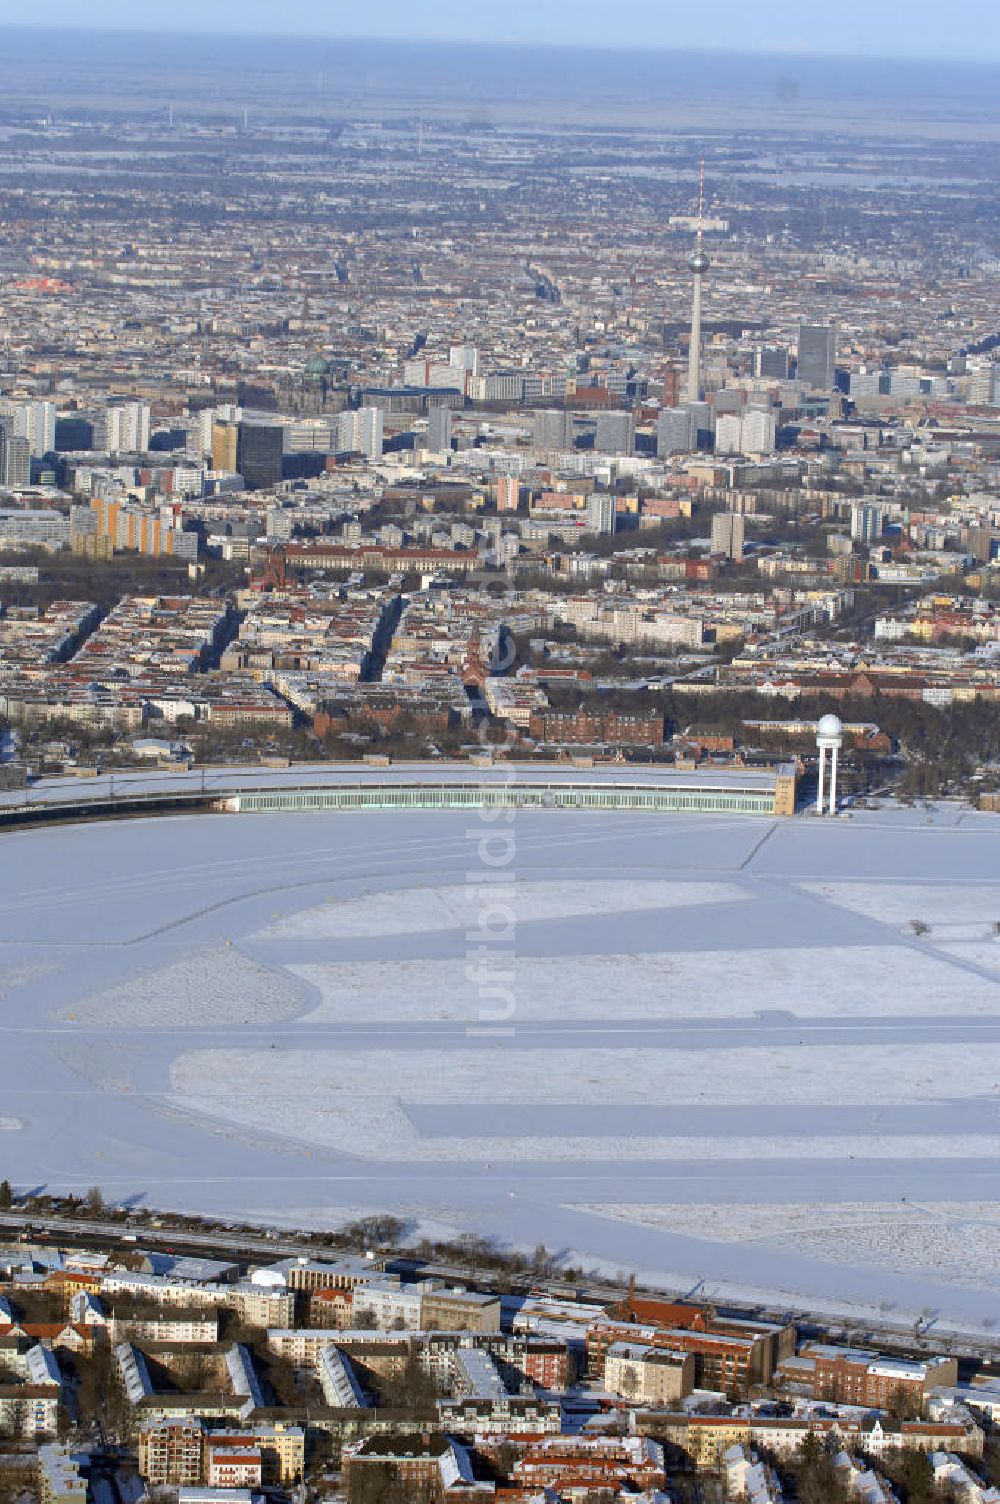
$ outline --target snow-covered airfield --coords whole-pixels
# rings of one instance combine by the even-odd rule
[[[102,1185],[106,1195],[301,1226],[327,1224],[372,1209],[393,1210],[436,1229],[475,1230],[531,1247],[541,1242],[588,1266],[637,1271],[680,1287],[769,1292],[845,1307],[851,1301],[900,1313],[930,1309],[977,1323],[1000,1315],[1000,856],[1000,826],[994,818],[945,810],[889,811],[837,820],[522,811],[489,825],[472,812],[193,816],[31,830],[1,836],[0,1170],[21,1188]],[[480,840],[503,830],[505,859],[490,867]]]

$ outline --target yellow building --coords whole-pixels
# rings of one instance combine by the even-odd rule
[[[778,816],[794,816],[796,809],[797,785],[797,771],[794,764],[782,764],[775,771],[774,814]]]
[[[204,1437],[203,1475],[207,1477],[209,1455],[222,1456],[227,1448],[234,1451],[252,1449],[260,1454],[262,1482],[266,1486],[292,1486],[303,1478],[305,1467],[305,1432],[303,1427],[278,1423],[272,1426],[255,1427],[239,1432],[219,1431],[207,1432]]]
[[[237,426],[233,424],[214,423],[212,430],[212,470],[234,473],[237,471],[237,454],[238,432]]]
[[[656,1417],[656,1434],[687,1453],[697,1469],[717,1469],[723,1455],[732,1445],[750,1445],[751,1425],[748,1418],[717,1416],[690,1416],[678,1414]]]

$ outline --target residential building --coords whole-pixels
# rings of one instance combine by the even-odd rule
[[[370,461],[376,461],[382,458],[384,443],[384,413],[380,407],[367,406],[343,413],[338,418],[337,447],[340,451],[360,454]],[[432,416],[442,412],[449,412],[447,408],[432,408]],[[450,441],[450,413],[448,423]]]
[[[148,1486],[195,1486],[203,1481],[203,1450],[204,1428],[201,1420],[193,1417],[159,1418],[140,1426],[137,1438],[139,1473]]]
[[[421,1308],[421,1325],[424,1330],[483,1332],[498,1332],[500,1328],[500,1296],[450,1288],[426,1290],[423,1296]]]
[[[635,1402],[650,1405],[674,1404],[689,1395],[694,1385],[695,1360],[691,1353],[674,1352],[633,1343],[614,1343],[606,1352],[603,1385],[613,1393]]]
[[[616,498],[613,494],[595,492],[587,497],[585,513],[587,530],[602,535],[610,535],[616,531]]]
[[[20,404],[14,408],[14,434],[27,440],[31,458],[40,458],[55,451],[56,404],[48,400],[38,400]]]
[[[743,557],[744,549],[745,519],[741,514],[730,512],[718,512],[713,515],[711,527],[711,551],[713,555],[722,556],[731,560],[738,560]]]
[[[497,485],[497,510],[501,512],[516,512],[520,506],[521,484],[518,476],[511,474],[500,476]]]

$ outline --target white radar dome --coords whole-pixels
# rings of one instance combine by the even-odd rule
[[[817,727],[817,735],[824,737],[839,737],[842,733],[842,722],[835,714],[826,714],[819,721]]]

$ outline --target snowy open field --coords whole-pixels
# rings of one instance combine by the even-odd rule
[[[305,1226],[390,1208],[433,1228],[472,1229],[530,1246],[542,1241],[591,1267],[633,1270],[679,1287],[768,1292],[980,1320],[1000,1318],[1000,822],[948,808],[935,812],[889,810],[837,821],[521,811],[506,821],[453,812],[199,816],[5,834],[0,913],[0,1171],[21,1186],[79,1187],[99,1182],[110,1195]]]

